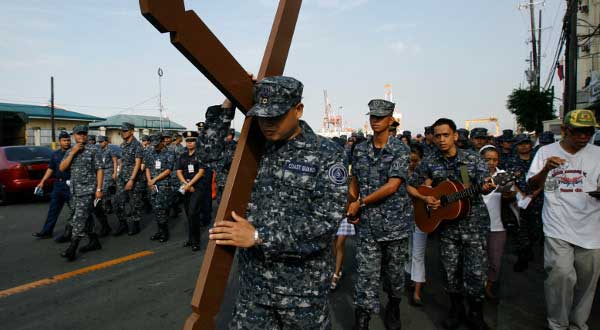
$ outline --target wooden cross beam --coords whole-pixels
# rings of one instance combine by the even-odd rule
[[[170,32],[172,44],[245,114],[253,104],[252,91],[253,83],[241,66],[198,16],[192,11],[185,11],[184,0],[140,0],[140,7],[143,16],[162,33]],[[230,220],[231,210],[241,215],[245,213],[264,146],[265,140],[254,118],[246,118],[240,136],[215,221]],[[192,300],[192,313],[185,322],[184,330],[215,329],[215,319],[222,303],[229,274],[236,248],[217,246],[213,241],[209,241]],[[283,73],[301,5],[301,0],[280,0],[270,35],[257,78],[280,75]]]

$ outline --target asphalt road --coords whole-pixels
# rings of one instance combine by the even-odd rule
[[[83,255],[70,264],[58,255],[67,246],[50,240],[39,240],[32,238],[31,233],[40,229],[44,221],[48,206],[47,202],[37,202],[0,206],[0,329],[149,329],[181,329],[184,321],[191,311],[189,304],[202,260],[203,251],[195,252],[181,246],[186,237],[184,216],[171,220],[172,240],[163,244],[148,240],[156,229],[151,214],[146,214],[142,223],[142,232],[135,236],[109,237],[102,239],[103,249]],[[513,273],[511,265],[516,258],[507,254],[501,278],[500,303],[485,302],[485,318],[494,329],[542,329],[544,324],[543,274],[539,250],[536,260],[526,273]],[[436,328],[444,317],[449,302],[442,291],[436,240],[431,238],[428,253],[428,283],[424,291],[425,308],[416,308],[408,305],[405,298],[400,309],[405,329],[429,330]],[[346,261],[343,276],[338,290],[331,294],[332,316],[334,329],[351,329],[353,321],[352,292],[352,278],[355,274],[354,245],[351,239],[347,243]],[[224,303],[218,318],[218,329],[225,329],[231,313],[238,285],[235,276],[231,276]],[[143,251],[150,251],[146,256],[62,279],[59,275],[131,255]],[[597,296],[589,323],[590,329],[600,329],[600,310]],[[373,316],[370,329],[383,329],[381,318]],[[64,212],[57,226],[55,236],[63,229]],[[115,215],[109,215],[109,222],[116,224]],[[26,285],[41,280],[48,282],[37,285]],[[1,294],[7,290],[12,290],[8,297]],[[12,289],[24,285],[21,291]],[[206,232],[202,238],[206,243]]]

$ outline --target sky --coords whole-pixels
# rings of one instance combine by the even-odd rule
[[[304,118],[316,131],[320,127],[324,109],[323,89],[327,89],[333,108],[341,111],[347,126],[359,128],[367,121],[368,100],[384,97],[384,84],[391,84],[397,109],[403,114],[402,130],[410,130],[415,134],[440,117],[452,118],[462,128],[465,120],[493,116],[499,118],[502,128],[514,128],[514,118],[506,109],[506,99],[513,89],[527,85],[524,75],[531,47],[527,42],[530,38],[529,11],[518,7],[520,0],[427,0],[417,1],[395,0],[304,0],[284,74],[298,79],[304,83]],[[19,0],[0,0],[0,102],[35,104],[48,104],[50,97],[50,75],[55,78],[55,104],[69,110],[105,117],[121,113],[158,116],[159,112],[159,85],[157,71],[159,67],[163,70],[161,101],[170,119],[194,130],[195,123],[204,119],[204,111],[208,106],[221,103],[224,97],[170,42],[168,34],[161,34],[141,15],[138,1],[132,0]],[[277,6],[278,0],[224,0],[214,1],[186,0],[186,8],[195,11],[248,72],[258,72]],[[564,0],[546,0],[542,8],[542,83],[546,80],[557,44],[565,8]],[[562,96],[562,84],[555,76],[556,96]],[[243,115],[238,111],[234,125],[239,131]],[[494,125],[482,124],[490,130]]]

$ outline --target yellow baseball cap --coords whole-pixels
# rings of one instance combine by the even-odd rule
[[[597,122],[593,112],[590,110],[580,109],[578,110],[573,110],[567,113],[564,118],[564,125],[567,125],[571,127],[594,127],[599,128],[600,126]]]

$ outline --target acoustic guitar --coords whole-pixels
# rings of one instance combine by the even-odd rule
[[[445,180],[434,188],[423,186],[416,188],[422,196],[433,196],[441,201],[440,206],[434,210],[427,205],[427,203],[419,199],[413,199],[414,207],[415,221],[418,228],[425,233],[430,233],[434,231],[442,221],[446,221],[460,219],[465,217],[469,214],[471,205],[470,198],[481,193],[481,186],[471,186],[467,188],[462,184],[458,182],[450,180]],[[509,183],[516,180],[520,174],[508,173],[498,173],[491,181],[497,186],[504,186]]]

